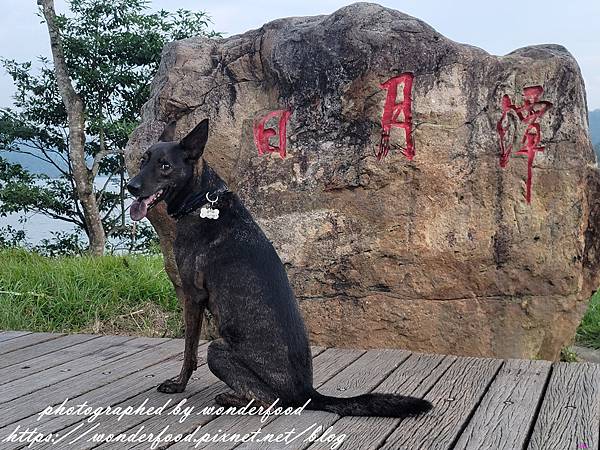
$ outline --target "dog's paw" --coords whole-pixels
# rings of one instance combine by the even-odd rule
[[[160,384],[157,388],[157,391],[163,393],[170,393],[168,394],[177,393],[182,393],[185,389],[186,385],[182,383],[177,383],[176,381],[169,379]]]

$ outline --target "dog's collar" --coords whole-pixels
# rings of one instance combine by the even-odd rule
[[[224,194],[230,191],[228,189],[225,185],[214,191],[202,191],[191,194],[184,200],[182,205],[170,216],[176,220],[177,220],[185,216],[195,213],[197,210],[210,203],[212,207],[218,205]]]

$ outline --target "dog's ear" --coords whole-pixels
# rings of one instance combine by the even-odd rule
[[[174,120],[169,123],[169,124],[165,126],[163,132],[159,138],[159,142],[171,142],[175,140],[175,137],[176,121]]]
[[[209,121],[205,119],[197,125],[191,132],[180,141],[180,144],[183,148],[186,154],[186,158],[197,160],[202,156],[208,136],[208,127]]]

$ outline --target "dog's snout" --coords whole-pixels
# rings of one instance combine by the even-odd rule
[[[131,194],[135,196],[139,193],[141,188],[141,184],[140,180],[136,177],[132,178],[127,185],[127,189]]]

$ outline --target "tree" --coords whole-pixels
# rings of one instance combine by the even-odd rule
[[[66,111],[69,134],[68,149],[69,164],[78,200],[81,205],[81,210],[89,240],[91,253],[95,255],[103,254],[106,243],[106,236],[102,222],[100,212],[94,190],[94,178],[102,158],[108,155],[107,149],[102,149],[94,157],[91,169],[87,167],[85,149],[86,134],[85,129],[85,107],[79,94],[74,89],[68,70],[60,32],[54,7],[54,0],[38,0],[38,4],[42,7],[50,38],[50,43],[54,64],[54,74],[55,82]]]
[[[35,177],[0,186],[0,213],[20,211],[41,213],[76,225],[87,234],[91,253],[100,254],[104,251],[106,236],[117,236],[131,233],[126,221],[125,192],[125,171],[122,153],[130,133],[138,123],[141,106],[148,97],[150,83],[157,70],[163,46],[170,41],[197,35],[214,36],[218,34],[207,31],[208,19],[205,13],[182,10],[172,13],[165,11],[150,13],[145,0],[70,0],[70,16],[54,14],[53,0],[38,0],[48,28],[53,56],[53,62],[41,57],[39,70],[33,70],[31,62],[1,61],[12,78],[17,89],[13,109],[0,110],[0,149],[28,154],[48,162],[60,172],[60,179],[40,181]],[[98,188],[94,184],[98,175],[108,176],[108,181]],[[115,193],[106,187],[115,179],[119,184]]]

